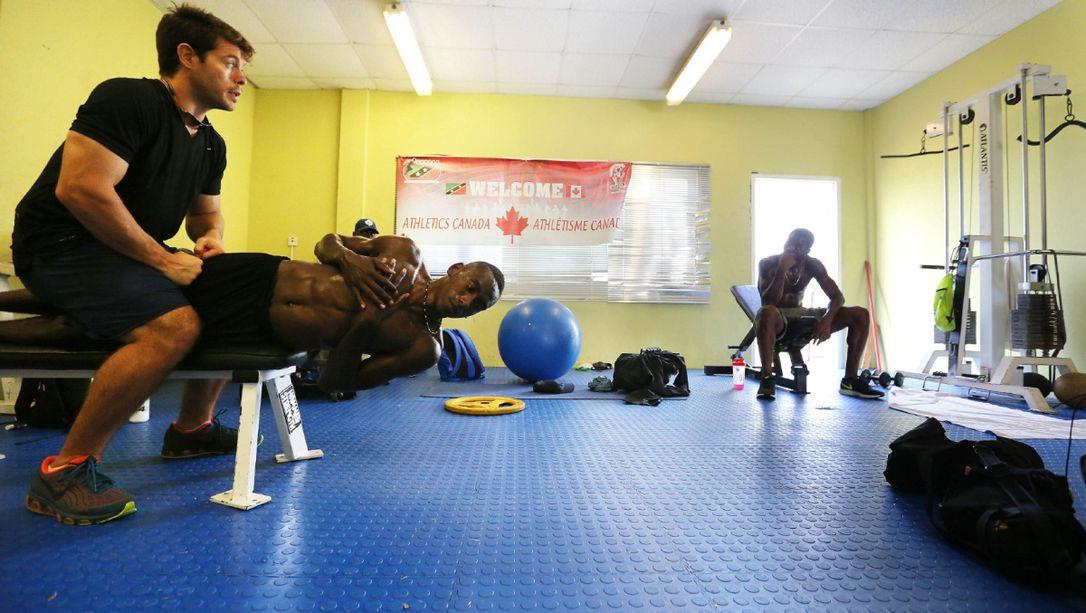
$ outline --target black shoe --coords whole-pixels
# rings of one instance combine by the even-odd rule
[[[880,399],[884,396],[883,392],[878,391],[874,389],[867,383],[856,377],[847,377],[842,379],[839,392],[843,395],[866,399]]]
[[[776,390],[775,377],[771,376],[761,379],[757,394],[757,398],[761,400],[775,400],[775,392]]]
[[[55,456],[51,456],[45,460],[34,478],[25,499],[26,508],[35,513],[55,517],[58,522],[73,525],[88,525],[104,523],[136,512],[135,502],[128,493],[114,486],[112,479],[97,470],[97,459],[93,456],[87,456],[80,460],[69,462],[65,468],[54,472],[44,472]]]
[[[221,425],[217,417],[197,431],[189,433],[183,433],[171,425],[165,434],[161,452],[161,457],[169,459],[179,459],[218,454],[234,454],[237,448],[238,430]]]

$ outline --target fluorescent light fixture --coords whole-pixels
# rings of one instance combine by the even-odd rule
[[[731,25],[724,19],[719,19],[711,22],[694,51],[689,57],[672,84],[666,95],[667,105],[678,105],[684,100],[731,39],[732,31]]]
[[[398,2],[394,2],[387,5],[383,12],[384,18],[399,54],[415,90],[418,95],[425,96],[432,94],[432,82],[421,53],[420,49],[403,4]]]

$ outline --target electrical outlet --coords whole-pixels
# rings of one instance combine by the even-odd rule
[[[287,241],[288,246],[293,247],[297,246],[298,244],[298,237],[296,236],[290,235],[292,236],[288,236]]]

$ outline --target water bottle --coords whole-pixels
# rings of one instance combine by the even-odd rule
[[[733,356],[732,363],[733,387],[736,390],[741,390],[744,388],[745,372],[745,363],[742,355],[737,354]]]

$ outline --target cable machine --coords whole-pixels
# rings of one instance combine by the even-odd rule
[[[939,122],[927,125],[924,138],[942,137],[944,212],[944,273],[954,275],[954,309],[957,316],[955,329],[944,333],[937,330],[937,340],[945,347],[932,351],[920,372],[903,372],[904,376],[922,380],[926,389],[928,383],[956,385],[977,392],[1008,394],[1022,398],[1033,411],[1052,412],[1038,388],[1022,385],[1023,374],[1045,366],[1061,374],[1077,371],[1071,359],[1057,356],[1066,343],[1059,269],[1059,256],[1086,256],[1086,252],[1049,249],[1048,243],[1045,138],[1045,100],[1049,97],[1068,97],[1066,76],[1052,74],[1048,65],[1022,64],[1018,75],[959,102],[943,102]],[[1007,106],[1021,105],[1021,201],[1023,236],[1008,236],[1004,221],[1007,208],[1004,123]],[[962,128],[976,122],[975,154],[978,164],[973,178],[979,204],[979,233],[966,233],[964,190]],[[1031,244],[1029,149],[1032,144],[1039,148],[1040,249]],[[958,229],[961,237],[956,247],[951,247],[949,134],[956,128],[958,133],[957,162]],[[1031,143],[1029,137],[1029,102],[1036,102],[1041,139]],[[938,358],[947,357],[947,374],[933,371]],[[980,299],[973,301],[971,291],[976,289]]]

